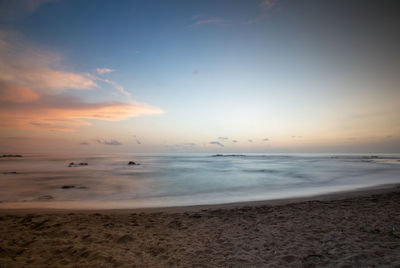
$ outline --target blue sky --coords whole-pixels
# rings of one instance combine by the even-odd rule
[[[120,1],[28,0],[4,1],[0,2],[1,41],[8,46],[1,47],[0,100],[9,112],[3,114],[2,147],[4,151],[28,150],[82,150],[87,152],[317,152],[399,152],[400,146],[399,51],[398,21],[395,1],[291,1],[285,0],[223,1]],[[117,145],[109,146],[111,140],[119,141]],[[16,138],[25,142],[12,143]]]

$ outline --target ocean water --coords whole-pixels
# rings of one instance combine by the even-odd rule
[[[0,157],[0,208],[128,208],[178,206],[206,204],[215,204],[309,196],[334,192],[387,184],[400,183],[400,155],[377,155],[281,154],[214,155],[208,154],[109,154],[105,155],[86,156],[26,155],[20,158]],[[87,162],[87,166],[67,167],[70,162],[78,163]],[[127,165],[130,160],[141,165]]]

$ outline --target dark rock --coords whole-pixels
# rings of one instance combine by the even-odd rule
[[[15,171],[11,171],[13,172],[4,172],[3,174],[7,175],[8,174],[19,174]]]
[[[2,157],[22,157],[22,155],[18,155],[8,154],[3,154]]]
[[[64,189],[68,189],[75,188],[75,186],[73,185],[65,185],[60,188]]]
[[[129,161],[128,165],[141,165],[138,163],[136,163],[132,161]]]
[[[73,167],[84,166],[88,166],[88,163],[84,162],[80,162],[79,164],[74,164],[76,163],[72,162],[67,166],[69,167]]]

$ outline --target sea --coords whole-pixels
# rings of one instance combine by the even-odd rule
[[[85,156],[81,155],[61,155],[25,154],[20,157],[0,157],[0,208],[47,208],[70,209],[106,209],[163,207],[218,204],[303,197],[360,189],[366,187],[396,184],[400,183],[400,154],[357,155],[352,154],[213,154],[106,154]],[[136,164],[129,165],[130,160]]]

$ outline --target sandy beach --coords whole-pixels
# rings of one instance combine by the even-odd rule
[[[76,267],[281,267],[348,267],[386,266],[400,267],[400,188],[396,186],[389,189],[373,190],[310,198],[311,200],[286,200],[273,203],[263,202],[201,207],[189,207],[141,210],[104,210],[100,211],[58,210],[0,210],[0,267],[55,267],[59,266]]]

